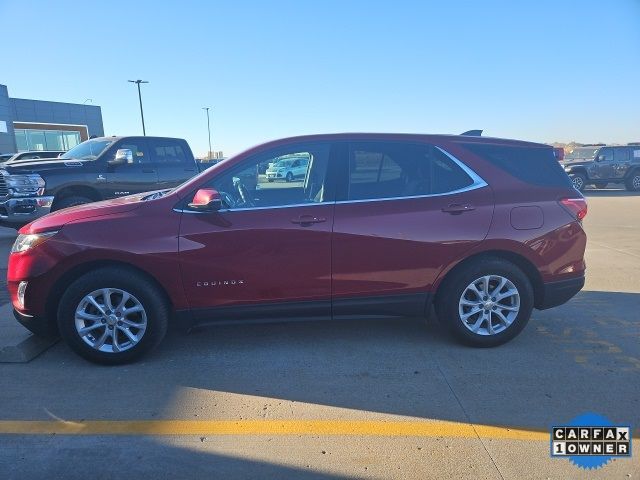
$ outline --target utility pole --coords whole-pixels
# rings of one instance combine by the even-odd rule
[[[150,82],[146,81],[138,79],[139,80],[128,80],[128,82],[137,84],[138,93],[139,97],[139,101],[141,116],[143,135],[146,136],[145,124],[144,119],[143,109],[141,97],[141,93],[140,84],[143,83],[148,83]]]
[[[207,118],[208,137],[209,151],[209,160],[211,160],[212,151],[211,140],[210,120],[209,113],[210,107],[203,107],[203,110],[206,110]]]

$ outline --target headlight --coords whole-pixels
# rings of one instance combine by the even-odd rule
[[[26,175],[8,175],[4,177],[8,188],[12,189],[15,194],[36,194],[40,190],[45,188],[45,181],[38,174],[30,174]]]
[[[15,241],[11,251],[11,253],[17,253],[26,251],[42,243],[57,233],[57,231],[52,231],[54,232],[50,232],[35,234],[19,234]]]

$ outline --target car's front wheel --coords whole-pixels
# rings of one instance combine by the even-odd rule
[[[77,353],[89,361],[105,364],[120,364],[133,361],[159,344],[167,330],[169,311],[163,296],[153,284],[142,275],[127,268],[103,268],[91,272],[79,278],[68,287],[61,299],[58,310],[58,324],[61,337]]]
[[[436,300],[436,308],[437,316],[457,339],[466,344],[477,347],[493,347],[508,342],[521,332],[529,320],[533,307],[533,291],[530,280],[516,265],[498,258],[484,258],[473,262],[453,272],[441,285]]]

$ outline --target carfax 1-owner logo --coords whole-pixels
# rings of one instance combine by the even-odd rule
[[[615,425],[606,418],[600,415],[592,413],[586,413],[575,418],[565,425],[553,426],[551,432],[551,456],[568,458],[572,463],[581,468],[588,469],[596,469],[604,466],[614,457],[620,458],[631,457],[632,453],[632,428],[628,425]]]

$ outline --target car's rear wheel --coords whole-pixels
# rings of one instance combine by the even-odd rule
[[[626,180],[625,185],[627,190],[635,192],[640,191],[640,170],[636,170],[636,171],[632,173],[630,177]]]
[[[586,177],[584,174],[580,173],[570,174],[571,181],[575,189],[581,192],[586,188]]]
[[[607,187],[608,183],[604,182],[598,182],[600,183],[595,183],[595,188],[599,189],[603,189]]]
[[[530,280],[516,265],[498,258],[484,258],[473,262],[454,271],[441,285],[436,300],[436,311],[438,317],[458,340],[466,344],[477,347],[493,347],[508,342],[521,332],[529,320],[533,306],[533,291]]]
[[[133,361],[159,344],[167,330],[169,310],[161,292],[144,276],[128,268],[103,268],[89,273],[79,278],[68,287],[60,302],[58,310],[58,324],[61,337],[77,353],[89,361],[105,364],[120,364]]]

